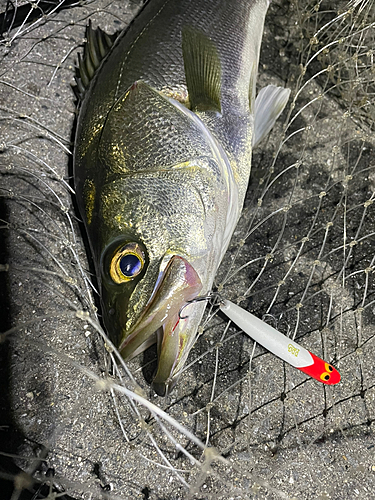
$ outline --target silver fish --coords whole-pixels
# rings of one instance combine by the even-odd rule
[[[88,28],[86,52],[80,63],[80,77],[77,81],[82,97],[75,140],[74,173],[78,204],[87,230],[100,288],[104,325],[125,359],[135,355],[156,339],[158,344],[158,367],[152,384],[159,396],[168,393],[176,382],[196,338],[206,304],[193,300],[210,292],[217,271],[240,215],[250,175],[252,149],[269,131],[287,102],[290,91],[272,86],[264,88],[255,101],[255,89],[260,47],[268,0],[224,1],[150,0],[130,26],[115,40],[99,29]],[[179,314],[184,305],[184,318]]]

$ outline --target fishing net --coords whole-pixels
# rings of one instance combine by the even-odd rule
[[[85,499],[286,498],[290,499],[373,498],[375,471],[373,424],[375,416],[374,364],[375,304],[374,279],[375,262],[374,63],[375,5],[368,0],[324,2],[274,0],[267,15],[257,85],[279,84],[291,89],[291,99],[271,134],[254,150],[252,173],[243,214],[215,281],[215,289],[338,368],[343,381],[331,388],[309,378],[264,350],[209,305],[198,339],[177,387],[167,399],[156,397],[145,381],[155,367],[155,350],[124,365],[102,329],[95,303],[95,286],[72,196],[71,164],[76,106],[72,89],[78,52],[82,50],[88,20],[112,34],[130,23],[140,5],[139,1],[22,2],[1,0],[0,89],[1,331],[1,355],[0,471],[4,498]]]

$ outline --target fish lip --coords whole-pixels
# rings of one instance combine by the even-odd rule
[[[180,333],[177,327],[180,320],[179,313],[183,306],[197,297],[203,287],[199,276],[192,265],[183,257],[179,255],[172,255],[154,289],[150,299],[143,312],[135,324],[128,332],[124,332],[122,340],[119,346],[119,351],[124,359],[129,359],[159,328],[163,326],[163,335],[159,344],[160,348],[158,354],[158,374],[159,372],[161,358],[164,364],[161,380],[155,381],[154,388],[157,393],[164,396],[168,389],[162,385],[172,387],[173,371],[183,347],[180,343]]]

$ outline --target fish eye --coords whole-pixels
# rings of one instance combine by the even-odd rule
[[[137,255],[131,254],[125,254],[120,260],[119,266],[122,273],[125,277],[131,278],[139,274],[142,267],[141,259]]]
[[[112,258],[110,264],[110,275],[113,281],[118,284],[129,282],[141,273],[145,263],[145,255],[138,243],[129,243],[117,249]]]
[[[326,363],[325,367],[328,372],[332,372],[333,371],[333,367],[327,363]]]

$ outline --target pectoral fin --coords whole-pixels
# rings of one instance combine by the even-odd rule
[[[289,98],[290,93],[290,89],[287,89],[271,85],[262,89],[259,93],[255,101],[254,111],[255,117],[255,121],[253,137],[253,148],[257,146],[260,141],[268,134],[285,107]]]
[[[182,47],[186,80],[189,96],[190,106],[193,111],[221,111],[221,106],[220,102],[221,94],[221,66],[219,56],[215,46],[211,40],[204,34],[188,26],[182,30]]]

